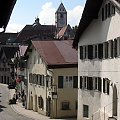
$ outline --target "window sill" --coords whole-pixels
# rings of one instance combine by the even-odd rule
[[[70,110],[72,109],[60,109],[64,111]]]

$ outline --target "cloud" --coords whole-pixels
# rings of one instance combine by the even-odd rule
[[[6,32],[14,32],[12,33],[20,32],[25,25],[18,24],[10,23],[7,25]]]
[[[42,7],[42,9],[38,16],[40,19],[40,23],[43,24],[55,24],[55,14],[56,10],[53,6],[52,2],[49,2],[45,3]],[[68,19],[67,18],[68,24],[70,24],[72,26],[78,25],[83,11],[83,6],[77,5],[79,6],[77,6],[70,10],[67,10],[67,17]]]
[[[42,10],[39,15],[38,17],[40,18],[40,23],[43,24],[55,24],[55,13],[56,9],[52,6],[52,2],[47,2],[49,3],[45,3],[42,7]]]
[[[78,25],[83,11],[83,7],[81,6],[77,6],[71,10],[67,10],[68,16],[67,14],[68,21],[67,19],[68,23],[69,24],[72,26]]]
[[[40,12],[38,16],[40,18],[40,22],[43,26],[45,24],[48,25],[55,25],[55,13],[57,9],[55,8],[54,7],[52,2],[48,2],[46,3],[42,6],[42,10]],[[73,9],[69,9],[69,11],[67,8],[67,23],[70,24],[72,26],[78,25],[83,11],[83,6],[77,5],[79,6],[75,6]],[[22,29],[25,25],[12,23],[9,23],[6,29],[6,32],[15,32],[13,33],[21,31]]]

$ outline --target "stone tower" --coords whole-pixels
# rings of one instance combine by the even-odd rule
[[[57,10],[55,14],[55,24],[57,28],[57,32],[62,28],[67,25],[67,12],[63,4],[64,3],[61,3]]]

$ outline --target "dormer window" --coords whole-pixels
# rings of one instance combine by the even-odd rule
[[[102,9],[102,21],[103,21],[112,16],[113,15],[115,15],[115,6],[110,3],[108,3],[104,5]]]

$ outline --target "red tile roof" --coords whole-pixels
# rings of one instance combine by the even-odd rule
[[[67,25],[65,26],[59,31],[57,35],[62,37],[65,33],[67,29],[68,26]]]
[[[18,34],[19,33],[4,33],[0,34],[0,43],[2,44],[6,44],[6,41],[7,43],[9,39],[14,39],[15,40]]]
[[[58,41],[59,40],[50,41],[52,40],[48,41],[50,40],[46,41],[34,41],[33,39],[32,43],[35,48],[39,54],[41,56],[42,56],[47,65],[53,66],[55,65],[57,66],[62,65],[60,66],[65,65],[73,65],[77,66],[78,61],[77,56],[77,52],[76,50],[72,48],[72,42],[74,41],[70,40],[66,40]]]
[[[35,26],[31,25],[26,25],[21,31],[18,35],[17,37],[17,41],[15,42],[20,42],[20,43],[25,41],[31,38],[38,36],[47,36],[54,37],[56,29],[55,25],[39,25],[41,24]]]

